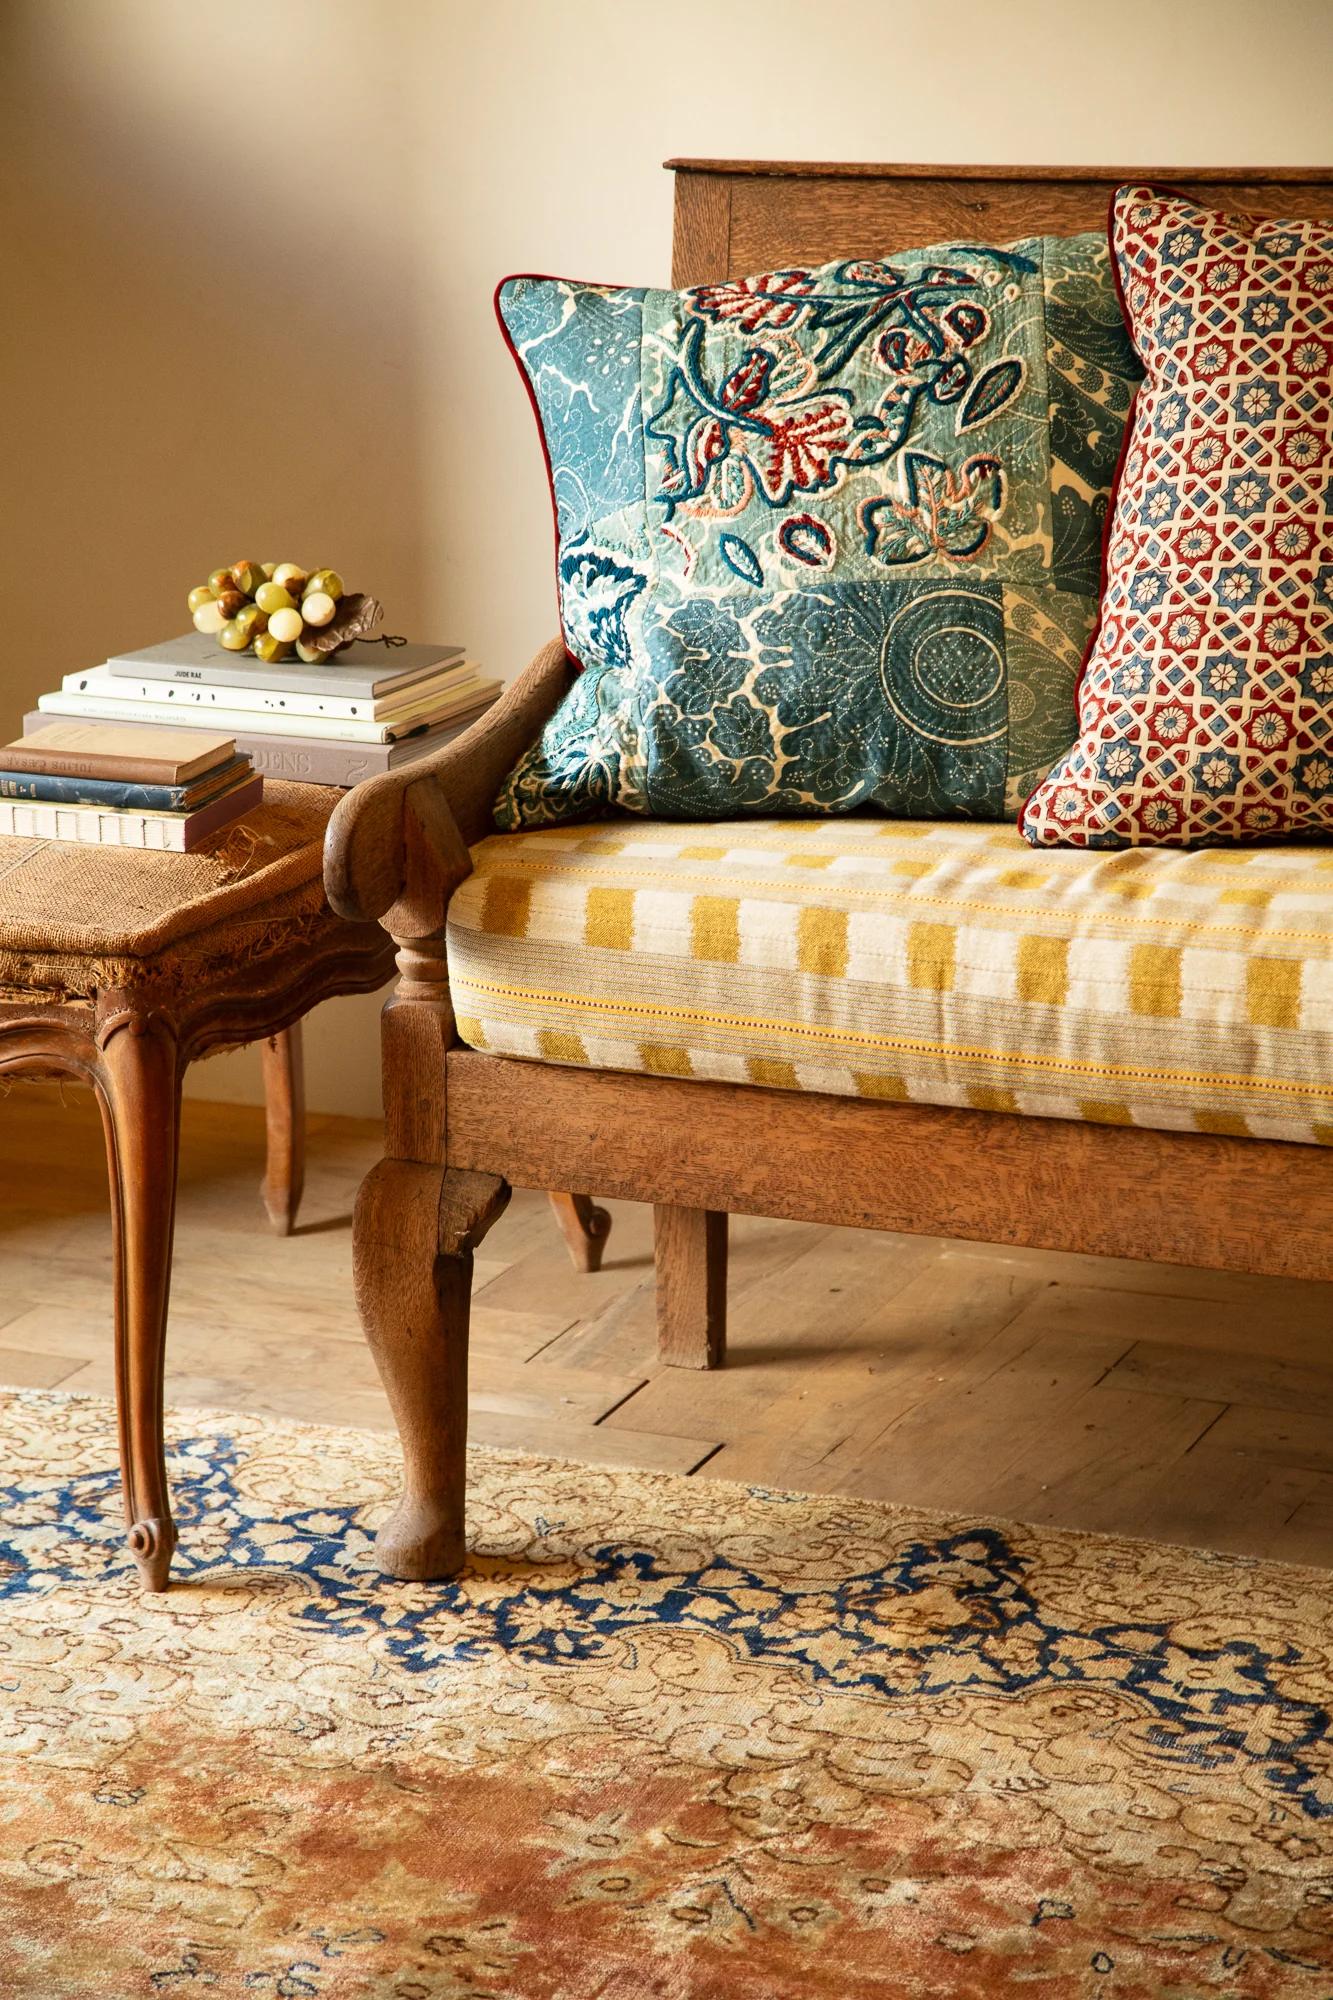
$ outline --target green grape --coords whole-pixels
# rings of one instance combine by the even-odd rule
[[[306,587],[307,594],[314,592],[326,594],[336,602],[345,592],[345,586],[342,578],[335,570],[324,568],[312,572]]]
[[[244,650],[249,643],[249,636],[238,618],[223,623],[217,634],[218,642],[226,650],[239,652]]]
[[[235,618],[236,625],[244,630],[248,642],[261,634],[267,627],[267,616],[257,605],[252,602],[244,605]]]
[[[336,607],[333,597],[328,592],[308,592],[302,601],[301,613],[306,623],[313,627],[321,627],[329,624],[334,615]]]
[[[192,616],[202,605],[214,600],[214,593],[208,585],[200,585],[190,591],[187,599],[188,607]]]
[[[255,601],[263,611],[270,615],[282,609],[295,608],[294,601],[290,593],[273,579],[262,583],[256,594]]]
[[[316,663],[324,659],[325,655],[318,649],[302,640],[297,640],[295,649],[298,657],[304,663]]]
[[[265,579],[271,579],[275,572],[277,565],[273,562],[264,562],[259,565]]]
[[[273,581],[289,590],[294,598],[299,598],[307,582],[308,573],[295,563],[285,562],[277,565],[273,574]]]
[[[211,600],[198,608],[193,615],[193,621],[197,630],[204,634],[217,635],[225,621],[221,607],[216,600]]]
[[[246,560],[232,565],[231,575],[235,588],[248,598],[252,598],[265,579],[262,567],[254,561]]]
[[[292,650],[291,645],[280,641],[271,632],[267,631],[253,641],[252,650],[255,656],[267,663],[272,663],[289,657]]]
[[[268,629],[273,636],[284,643],[292,643],[299,639],[304,628],[300,611],[293,607],[283,607],[269,614]]]
[[[208,587],[216,597],[224,590],[234,588],[232,576],[229,567],[217,568],[208,578]]]

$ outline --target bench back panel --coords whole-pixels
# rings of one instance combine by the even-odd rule
[[[943,240],[1001,243],[1031,234],[1067,234],[1104,227],[1110,193],[1124,180],[1157,180],[1214,205],[1294,218],[1333,215],[1333,168],[1116,168],[919,166],[672,159],[665,164],[676,174],[672,282],[679,287],[853,256],[879,256]]]

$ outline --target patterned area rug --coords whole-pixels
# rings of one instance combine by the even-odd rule
[[[369,1533],[397,1479],[390,1439],[247,1417],[181,1412],[170,1423],[183,1540],[169,1594],[140,1597],[121,1541],[111,1410],[93,1398],[0,1393],[0,1993],[31,2000],[132,2000],[132,1996],[552,2000],[898,2000],[1020,1992],[1133,2000],[1333,1994],[1333,1609],[1327,1575],[1150,1545],[487,1453],[474,1454],[470,1571],[452,1586],[394,1585],[373,1571]]]

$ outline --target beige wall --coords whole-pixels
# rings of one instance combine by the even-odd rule
[[[531,417],[490,315],[495,279],[517,268],[641,282],[666,280],[671,226],[667,154],[987,161],[1308,163],[1332,158],[1333,8],[1324,0],[1177,6],[1166,0],[897,3],[892,0],[678,0],[663,9],[614,0],[8,0],[0,13],[0,140],[5,152],[5,452],[0,721],[7,729],[60,673],[181,628],[183,591],[216,563],[244,553],[333,564],[384,598],[391,630],[466,641],[490,668],[511,674],[554,627],[549,514]],[[322,1011],[309,1032],[312,1106],[370,1112],[379,1101],[374,1002],[345,1000]],[[242,1054],[196,1072],[197,1095],[255,1097],[256,1059]]]

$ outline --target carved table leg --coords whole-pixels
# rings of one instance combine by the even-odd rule
[[[181,1083],[175,1038],[167,1022],[158,1016],[115,1021],[101,1049],[97,1077],[107,1146],[115,1270],[115,1357],[122,1479],[129,1545],[146,1590],[164,1590],[176,1541],[167,1486],[162,1431],[164,1349],[172,1252]]]
[[[590,1274],[599,1271],[611,1226],[611,1216],[587,1195],[552,1191],[550,1198],[552,1208],[567,1245],[574,1268],[581,1273]]]
[[[305,1101],[302,1032],[300,1021],[260,1044],[265,1093],[267,1145],[266,1169],[262,1193],[270,1224],[278,1235],[291,1234],[303,1192],[305,1156]]]
[[[398,1159],[385,1159],[372,1169],[359,1191],[354,1222],[354,1276],[363,1326],[392,1407],[403,1449],[406,1490],[377,1539],[377,1556],[386,1573],[410,1581],[452,1576],[464,1562],[465,1453],[467,1418],[467,1356],[473,1250],[508,1202],[509,1187],[493,1176]]]
[[[675,1365],[706,1369],[720,1366],[725,1358],[727,1253],[727,1213],[658,1204],[654,1209],[658,1340],[661,1359]]]

